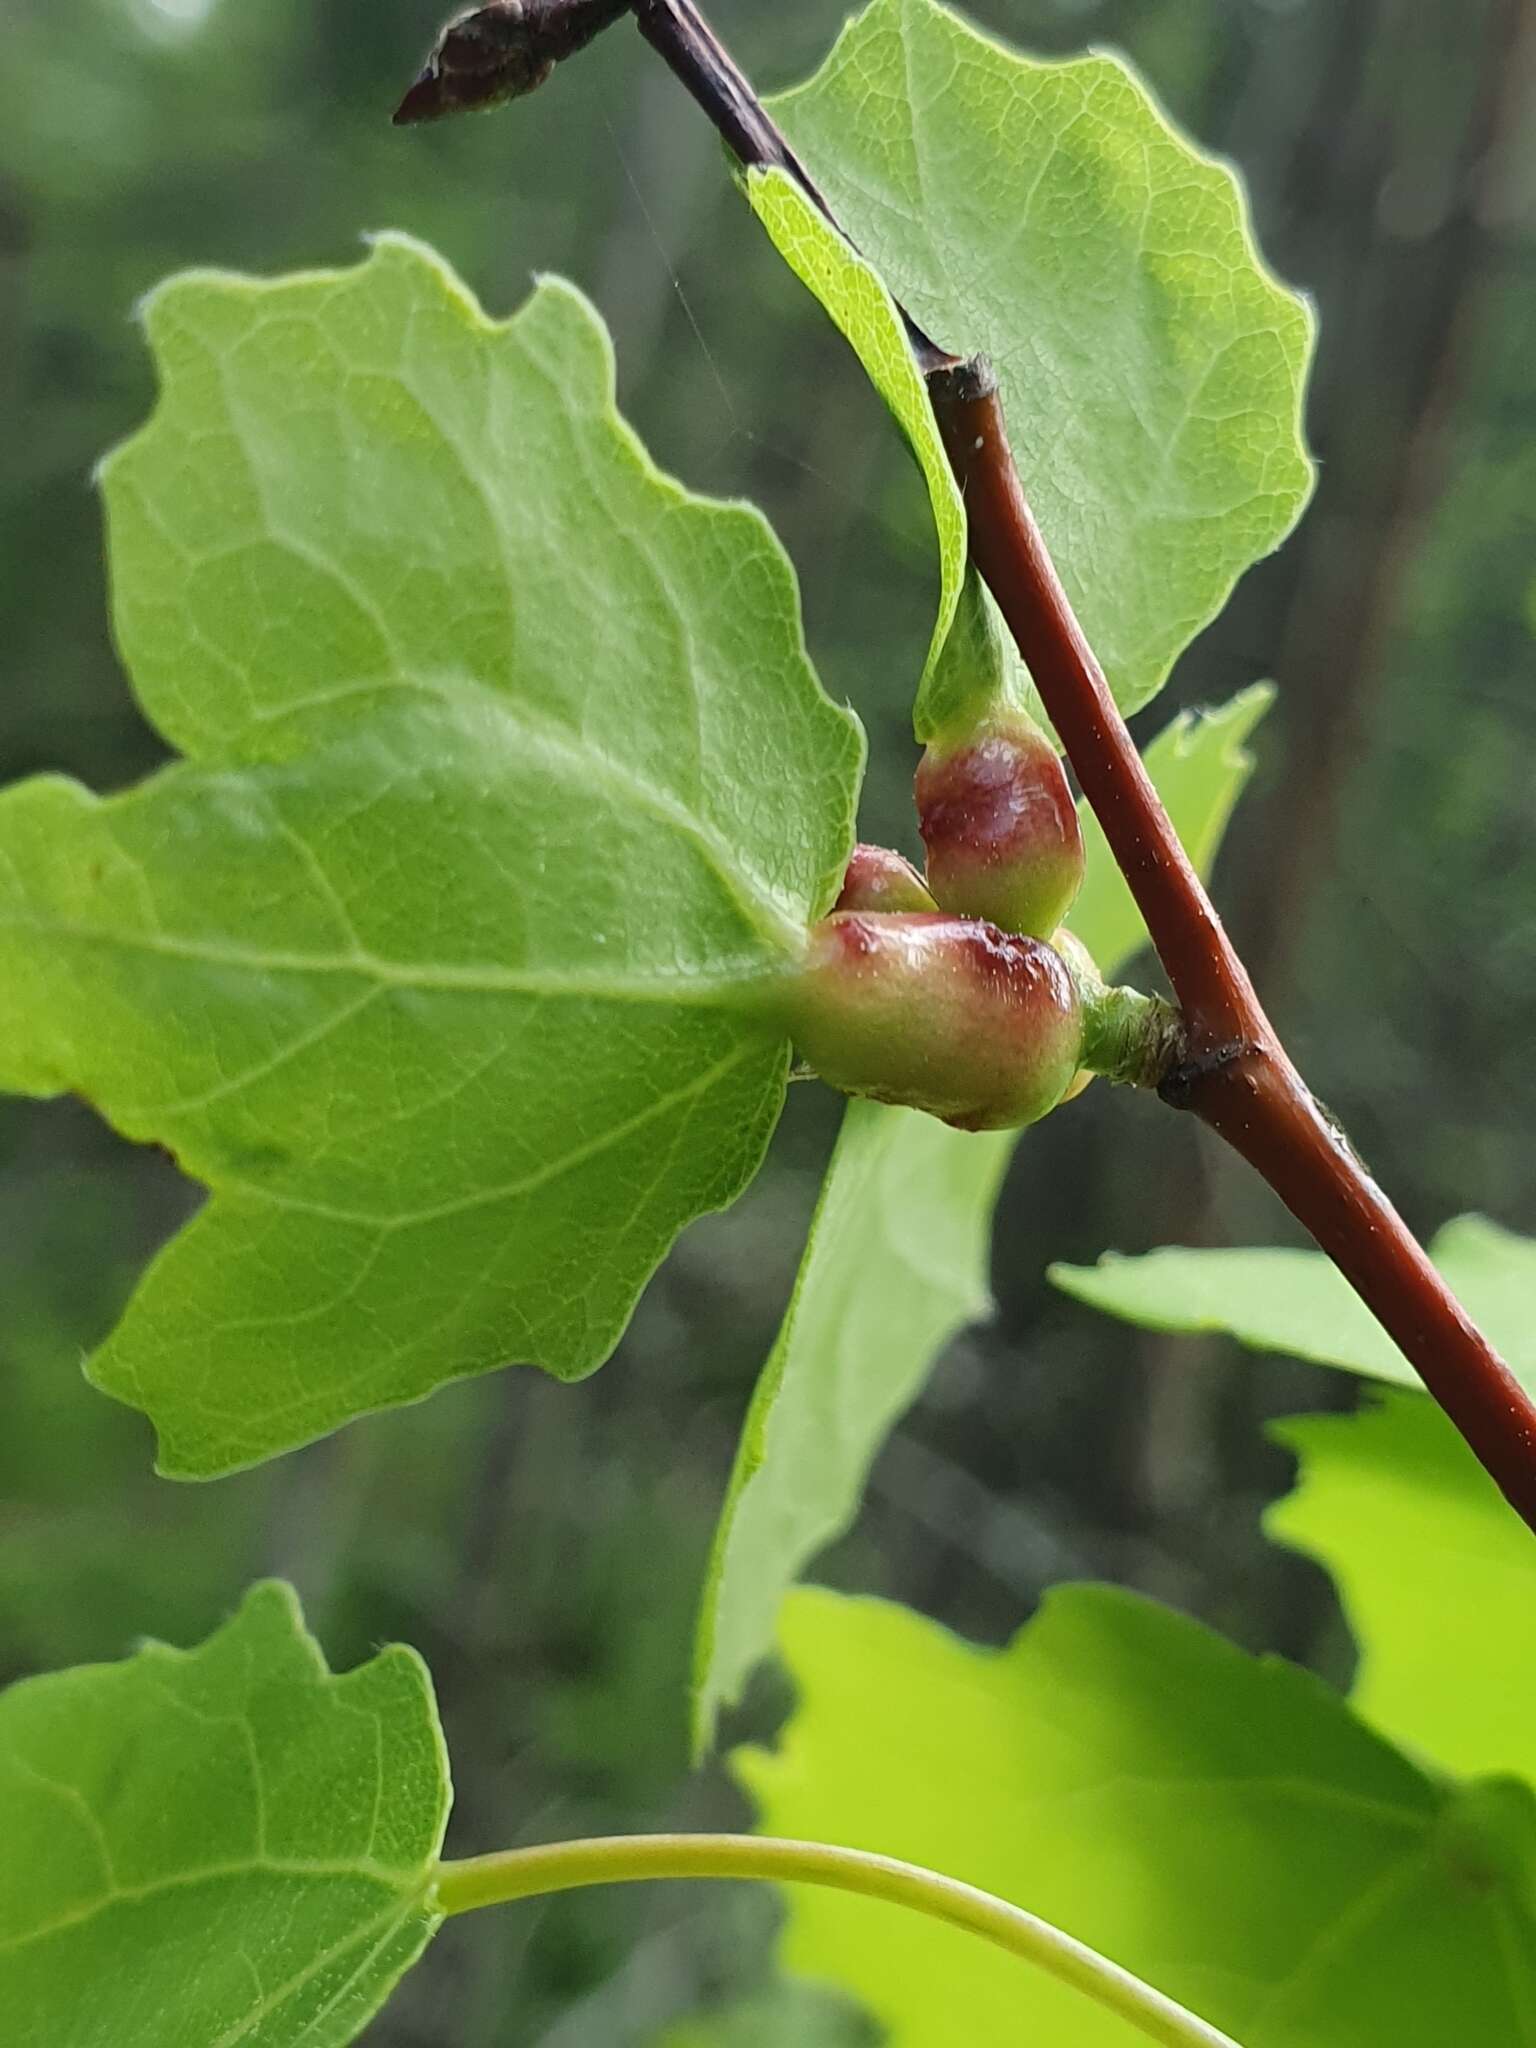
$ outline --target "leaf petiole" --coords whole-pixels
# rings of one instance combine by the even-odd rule
[[[601,1884],[690,1879],[763,1880],[817,1885],[899,1904],[986,1940],[1068,1984],[1167,2048],[1239,2048],[1232,2038],[1052,1924],[980,1889],[907,1862],[866,1851],[751,1835],[659,1835],[591,1839],[515,1850],[439,1865],[435,1891],[437,1905],[449,1915]]]

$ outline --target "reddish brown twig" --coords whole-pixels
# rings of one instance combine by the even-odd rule
[[[1017,475],[993,376],[975,363],[930,373],[929,389],[953,469],[967,498],[972,558],[994,594],[1151,935],[1181,1005],[1186,1031],[1185,1058],[1162,1082],[1163,1099],[1200,1116],[1258,1170],[1366,1301],[1523,1519],[1536,1529],[1536,1405],[1465,1312],[1341,1133],[1327,1120],[1286,1054],[1159,799],[1062,587]]]
[[[1260,1172],[1376,1314],[1525,1523],[1536,1531],[1536,1405],[1455,1299],[1344,1137],[1324,1115],[1286,1054],[1168,818],[1064,591],[1017,474],[994,378],[984,361],[958,359],[933,341],[904,313],[915,357],[925,376],[952,467],[966,498],[972,558],[1000,607],[1139,909],[1181,1005],[1185,1028],[1183,1054],[1160,1085],[1164,1099],[1201,1117]],[[786,170],[837,226],[823,197],[692,0],[630,0],[640,31],[679,77],[745,166]],[[592,0],[539,0],[544,20],[609,11]]]

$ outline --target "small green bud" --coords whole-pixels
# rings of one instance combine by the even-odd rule
[[[926,882],[943,909],[992,922],[1005,930],[1045,938],[1058,928],[1079,892],[1084,868],[1084,850],[1077,812],[1062,764],[1047,736],[1024,711],[1000,707],[958,738],[951,731],[929,743],[914,782],[921,831],[927,850]]]
[[[1080,1063],[1083,1018],[1074,978],[1058,955],[1042,941],[944,914],[839,912],[812,929],[805,964],[789,986],[787,1020],[803,1056],[824,1079],[846,1093],[921,1109],[962,1130],[1020,1127],[1036,1121],[1055,1107],[1073,1081]]]
[[[856,846],[847,868],[835,911],[907,912],[934,913],[939,908],[915,868],[900,854],[882,847],[862,843]]]
[[[1083,1069],[1064,1099],[1075,1099],[1097,1074],[1120,1085],[1156,1088],[1184,1049],[1184,1028],[1179,1011],[1163,998],[1106,983],[1089,950],[1076,935],[1062,928],[1053,935],[1051,945],[1061,956],[1076,985],[1083,1017],[1082,1055]]]

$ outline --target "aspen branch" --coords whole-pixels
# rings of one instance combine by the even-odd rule
[[[1184,1042],[1158,1088],[1163,1100],[1205,1121],[1259,1172],[1342,1272],[1402,1351],[1521,1518],[1536,1532],[1536,1404],[1459,1303],[1341,1132],[1321,1109],[1283,1047],[1153,785],[1060,581],[1014,463],[995,377],[984,359],[954,355],[901,312],[967,510],[971,557],[995,598],[1139,909],[1180,1004]],[[783,170],[843,233],[830,207],[693,0],[498,0],[452,26],[396,119],[426,118],[455,107],[437,104],[453,46],[476,61],[476,105],[533,89],[563,57],[626,13],[695,99],[744,167]],[[484,71],[485,28],[503,71]]]

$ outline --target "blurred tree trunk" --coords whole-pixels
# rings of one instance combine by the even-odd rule
[[[1267,850],[1255,867],[1241,919],[1245,954],[1267,999],[1282,1005],[1314,893],[1326,875],[1346,777],[1366,743],[1386,641],[1410,569],[1441,487],[1492,240],[1488,226],[1509,149],[1530,105],[1530,0],[1495,0],[1437,23],[1416,0],[1359,1],[1335,11],[1335,46],[1312,120],[1299,132],[1282,208],[1293,216],[1279,254],[1284,270],[1303,279],[1320,300],[1324,324],[1309,424],[1323,468],[1317,504],[1294,554],[1294,581],[1276,645],[1287,745],[1284,775],[1252,825]],[[1439,133],[1420,117],[1426,107],[1440,114]]]

